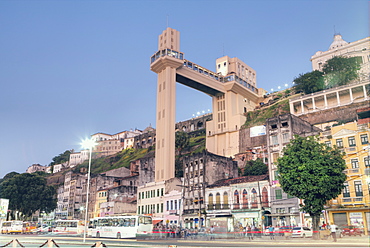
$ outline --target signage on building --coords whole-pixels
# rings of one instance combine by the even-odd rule
[[[9,199],[1,199],[0,197],[0,219],[6,219],[7,215],[8,207],[9,203]]]
[[[266,135],[266,126],[264,125],[260,126],[258,126],[252,127],[250,129],[250,137],[254,137],[264,135]]]

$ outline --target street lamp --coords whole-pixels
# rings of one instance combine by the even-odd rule
[[[83,240],[84,244],[86,240],[87,226],[88,212],[89,194],[90,183],[91,165],[92,153],[92,149],[96,144],[94,140],[90,139],[86,139],[81,142],[81,146],[85,149],[88,149],[89,151],[89,160],[88,167],[87,182],[86,199],[85,214],[85,218],[84,223],[85,221],[84,230]]]

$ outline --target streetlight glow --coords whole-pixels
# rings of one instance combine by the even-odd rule
[[[87,177],[87,181],[86,200],[85,212],[84,229],[83,241],[85,244],[88,223],[87,218],[88,220],[88,209],[89,197],[90,181],[91,169],[92,151],[93,147],[98,144],[93,140],[91,139],[86,139],[81,142],[81,146],[85,149],[88,149],[89,151],[89,160]]]

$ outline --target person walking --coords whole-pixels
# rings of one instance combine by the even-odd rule
[[[215,231],[214,226],[211,226],[210,231],[210,239],[213,240],[215,239],[214,234]]]
[[[331,233],[332,239],[333,237],[333,242],[337,242],[336,233],[337,227],[338,229],[337,225],[336,225],[332,222],[330,226]]]
[[[270,239],[273,240],[274,238],[274,228],[271,224],[269,227],[269,229]]]

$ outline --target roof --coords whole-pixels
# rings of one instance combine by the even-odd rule
[[[235,184],[251,182],[255,182],[264,180],[268,180],[269,178],[268,174],[264,174],[266,175],[248,176],[244,176],[236,178],[228,179],[223,179],[215,182],[215,183],[206,187],[210,188],[224,186]]]

